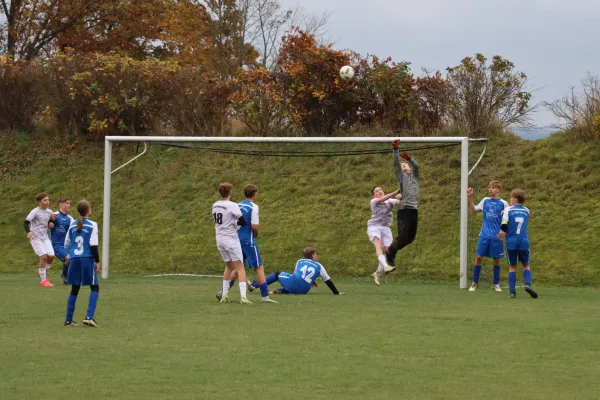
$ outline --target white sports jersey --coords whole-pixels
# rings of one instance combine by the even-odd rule
[[[35,238],[40,239],[44,239],[48,238],[48,224],[53,213],[49,208],[45,209],[41,209],[40,207],[36,207],[30,212],[26,218],[26,220],[30,222],[30,230],[33,234]]]
[[[376,202],[376,199],[372,199],[370,202],[372,212],[372,216],[366,225],[371,226],[392,226],[393,222],[393,207],[401,202],[395,199],[389,199],[379,203]]]
[[[242,212],[237,204],[228,200],[220,200],[215,202],[212,208],[212,214],[215,224],[216,238],[217,242],[225,240],[232,240],[239,241],[237,232],[238,228],[237,221],[242,216]]]

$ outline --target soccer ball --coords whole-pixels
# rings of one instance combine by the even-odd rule
[[[353,78],[354,74],[354,69],[350,66],[343,66],[340,70],[340,77],[345,80],[350,80]]]

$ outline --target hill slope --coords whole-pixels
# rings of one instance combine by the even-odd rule
[[[303,246],[314,245],[320,250],[320,259],[331,273],[367,276],[376,266],[374,251],[366,236],[366,221],[370,216],[369,203],[371,186],[378,184],[387,192],[396,188],[391,154],[328,158],[280,157],[225,155],[210,152],[150,146],[148,154],[113,175],[111,250],[111,272],[128,274],[181,272],[190,273],[221,272],[222,264],[214,244],[214,230],[209,208],[217,198],[216,184],[228,180],[235,185],[234,200],[240,201],[243,184],[254,183],[260,187],[261,226],[259,242],[267,271],[291,270]],[[530,197],[526,204],[534,212],[531,227],[533,280],[573,285],[600,285],[600,232],[600,151],[589,151],[586,145],[571,143],[560,133],[544,140],[529,142],[512,135],[491,138],[482,162],[471,176],[470,185],[476,188],[477,201],[487,194],[487,182],[497,178],[503,185],[503,197],[507,199],[512,188],[521,187]],[[17,143],[3,135],[1,143],[4,177],[0,185],[4,218],[0,222],[0,249],[4,256],[0,272],[34,271],[36,259],[24,235],[22,223],[29,210],[36,206],[34,198],[39,191],[49,191],[54,210],[58,196],[69,195],[75,200],[86,198],[94,205],[92,219],[102,223],[103,171],[103,148],[40,145],[41,140],[21,140]],[[420,216],[417,240],[398,255],[399,277],[458,281],[459,147],[427,150],[416,150],[412,153],[422,166]],[[482,217],[469,214],[469,258],[473,254]],[[135,155],[135,145],[122,145],[115,148],[113,169]],[[335,150],[362,147],[388,149],[383,145],[342,146],[318,145],[319,150]],[[479,157],[482,145],[471,145],[471,164]],[[264,145],[261,149],[285,147]],[[302,144],[295,149],[309,149]]]

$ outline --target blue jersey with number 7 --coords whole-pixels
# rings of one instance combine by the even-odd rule
[[[506,246],[507,250],[529,250],[529,240],[527,230],[529,222],[530,213],[529,209],[519,204],[506,208],[503,215],[502,224],[507,224],[506,241]]]

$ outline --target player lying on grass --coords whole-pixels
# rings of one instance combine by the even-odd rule
[[[400,205],[400,189],[392,192],[386,195],[380,186],[374,186],[371,191],[372,197],[370,204],[372,215],[367,224],[367,232],[369,239],[375,247],[377,257],[379,264],[377,269],[371,276],[375,283],[379,286],[379,278],[382,272],[388,273],[392,272],[396,268],[387,265],[384,253],[391,244],[393,239],[393,236],[390,228],[393,222],[393,207]],[[396,196],[396,200],[391,198]]]
[[[525,284],[524,289],[532,298],[538,298],[538,294],[531,288],[530,251],[529,239],[527,232],[530,214],[529,209],[522,205],[526,199],[525,192],[519,189],[516,189],[511,192],[511,196],[510,200],[511,206],[504,210],[501,229],[497,237],[501,240],[506,232],[506,240],[507,256],[509,264],[509,273],[508,278],[509,282],[510,298],[516,298],[516,267],[517,261],[521,261],[523,268],[523,275]]]
[[[324,267],[317,261],[318,257],[316,248],[308,247],[303,250],[303,258],[297,261],[294,273],[278,272],[271,274],[266,277],[267,285],[278,281],[282,286],[282,288],[270,291],[271,294],[307,294],[313,286],[317,286],[316,281],[320,276],[335,295],[343,294],[338,291]],[[258,288],[258,284],[256,281],[251,284],[254,288]]]
[[[475,206],[473,196],[473,188],[467,188],[467,194],[469,198],[470,207],[473,212],[483,212],[483,219],[477,247],[475,263],[473,269],[473,281],[469,291],[475,291],[479,285],[479,279],[482,266],[482,261],[484,257],[493,258],[493,289],[498,292],[502,291],[499,285],[500,279],[500,259],[504,257],[504,249],[502,241],[497,237],[500,230],[502,219],[502,213],[508,207],[508,203],[499,197],[501,187],[500,183],[496,181],[490,182],[488,190],[490,197],[485,197]]]

